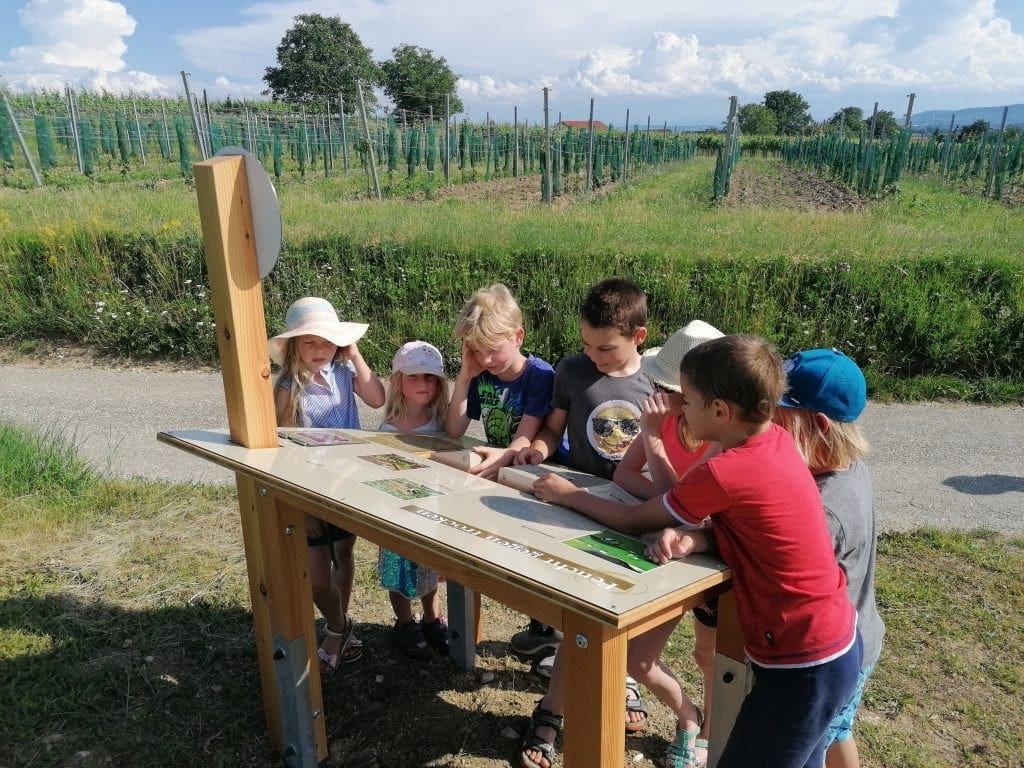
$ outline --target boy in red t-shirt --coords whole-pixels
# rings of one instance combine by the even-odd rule
[[[766,341],[750,335],[731,335],[705,342],[686,354],[679,369],[684,418],[695,437],[720,444],[708,452],[709,459],[690,470],[665,496],[632,508],[605,502],[550,475],[538,481],[534,490],[540,498],[575,508],[611,527],[639,533],[670,525],[692,526],[710,517],[711,529],[667,528],[647,554],[660,563],[707,547],[709,530],[732,574],[732,586],[745,647],[756,679],[744,702],[717,765],[722,768],[763,765],[775,768],[819,768],[823,764],[824,742],[829,724],[856,686],[863,651],[854,608],[847,597],[844,573],[836,563],[818,489],[790,435],[770,419],[787,385],[779,353]]]

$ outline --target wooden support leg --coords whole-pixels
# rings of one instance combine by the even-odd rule
[[[289,768],[315,768],[327,755],[326,732],[318,667],[315,662],[316,637],[308,572],[308,556],[305,538],[305,512],[278,502],[253,480],[240,474],[236,476],[266,719],[273,744]]]
[[[566,669],[564,752],[564,768],[621,768],[625,746],[624,715],[627,632],[566,611],[563,615],[564,648]]]
[[[480,597],[476,592],[448,579],[447,583],[447,595],[449,630],[449,655],[456,665],[464,669],[472,669],[475,664],[476,645],[478,641]]]
[[[734,601],[730,591],[719,597],[718,623],[716,634],[715,678],[714,684],[708,768],[714,768],[729,738],[738,712],[752,681],[745,659],[745,654]]]

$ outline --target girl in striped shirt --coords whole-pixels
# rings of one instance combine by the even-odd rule
[[[356,342],[368,330],[365,324],[340,322],[332,305],[323,298],[305,297],[294,302],[286,312],[286,330],[269,340],[270,356],[281,368],[274,388],[276,416],[279,426],[360,428],[355,395],[370,407],[379,408],[385,403],[385,388],[361,356]],[[309,547],[309,572],[314,602],[326,619],[326,636],[318,651],[321,675],[333,673],[340,663],[355,661],[363,654],[362,642],[354,635],[354,623],[348,612],[354,578],[354,534],[309,515],[307,519],[307,539]]]

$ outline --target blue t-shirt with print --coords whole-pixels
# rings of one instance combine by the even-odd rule
[[[523,370],[517,378],[511,381],[504,381],[486,371],[474,378],[468,391],[467,415],[482,422],[488,443],[501,447],[507,447],[515,435],[523,416],[533,416],[543,419],[551,409],[551,399],[554,383],[554,369],[546,361],[529,354]]]

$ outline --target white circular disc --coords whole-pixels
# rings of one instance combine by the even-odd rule
[[[225,146],[217,152],[215,156],[240,155],[245,158],[246,172],[249,192],[254,233],[254,240],[260,277],[264,278],[271,272],[278,258],[282,241],[282,222],[279,203],[274,185],[258,159],[246,149],[235,146]]]

